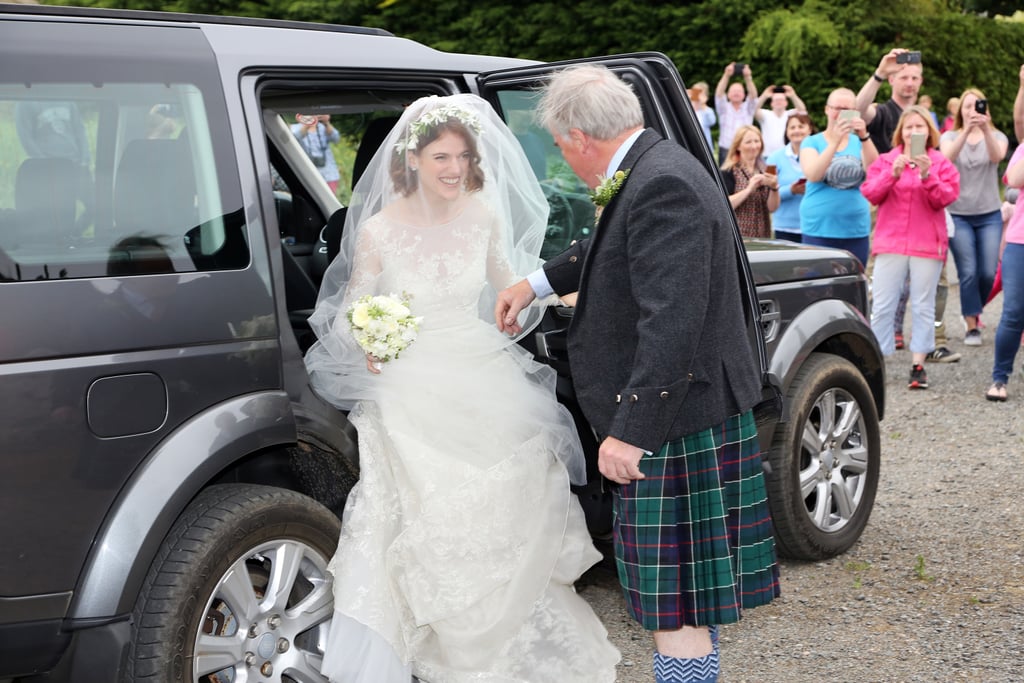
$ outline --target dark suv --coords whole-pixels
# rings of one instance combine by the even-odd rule
[[[497,57],[448,54],[371,29],[152,13],[0,5],[0,312],[0,436],[0,679],[88,682],[158,681],[319,680],[318,665],[333,603],[327,564],[336,544],[345,497],[358,475],[357,439],[345,416],[310,392],[301,356],[312,340],[306,319],[315,302],[319,280],[338,246],[349,186],[406,104],[423,95],[477,92],[494,104],[520,138],[552,205],[546,253],[554,253],[591,228],[594,208],[544,132],[532,121],[532,91],[555,66]],[[752,347],[762,360],[767,398],[775,384],[785,397],[785,411],[760,425],[779,547],[786,556],[813,559],[841,553],[857,540],[870,516],[877,480],[885,366],[865,318],[868,302],[864,271],[848,253],[769,242],[736,240],[744,281],[719,283],[747,293]],[[600,59],[633,85],[644,104],[647,125],[691,150],[718,177],[675,66],[663,55],[650,53]],[[326,114],[348,143],[337,148],[342,188],[334,193],[289,128],[297,113]],[[575,405],[563,338],[572,310],[552,310],[530,343],[538,358],[560,370],[562,399],[575,414],[591,455],[597,440]],[[579,493],[595,536],[608,532],[607,501],[597,475]]]

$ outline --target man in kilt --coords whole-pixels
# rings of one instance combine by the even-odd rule
[[[719,672],[718,625],[738,622],[742,609],[767,604],[779,594],[778,571],[752,406],[761,398],[759,369],[747,336],[735,242],[725,197],[699,162],[679,145],[644,127],[640,102],[630,87],[604,66],[573,66],[555,74],[546,87],[537,113],[571,167],[604,204],[594,232],[520,282],[500,293],[494,316],[501,331],[517,331],[516,315],[538,295],[579,293],[568,339],[575,388],[583,411],[602,438],[598,469],[614,484],[614,539],[618,572],[631,615],[654,635],[656,682],[715,681]]]

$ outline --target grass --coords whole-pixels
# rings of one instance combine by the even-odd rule
[[[869,571],[872,567],[870,562],[864,561],[850,560],[845,563],[844,568],[847,571],[856,573],[853,584],[853,589],[861,589],[863,586],[863,578],[862,573]]]
[[[925,558],[921,555],[917,555],[915,560],[914,571],[916,578],[921,581],[930,582],[934,581],[935,577],[927,572],[926,567]]]

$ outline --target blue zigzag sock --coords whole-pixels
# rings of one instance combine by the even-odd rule
[[[665,656],[657,652],[654,653],[654,670],[656,683],[717,683],[720,668],[719,657],[719,648],[717,642],[717,629],[714,629],[713,651],[707,655],[699,658],[676,658]]]

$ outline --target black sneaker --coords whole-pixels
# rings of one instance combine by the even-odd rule
[[[925,360],[929,362],[951,363],[959,361],[962,357],[960,353],[951,351],[946,347],[940,346],[928,354],[927,355]]]
[[[924,367],[921,365],[913,365],[908,386],[909,389],[928,389],[928,382],[926,373]]]

